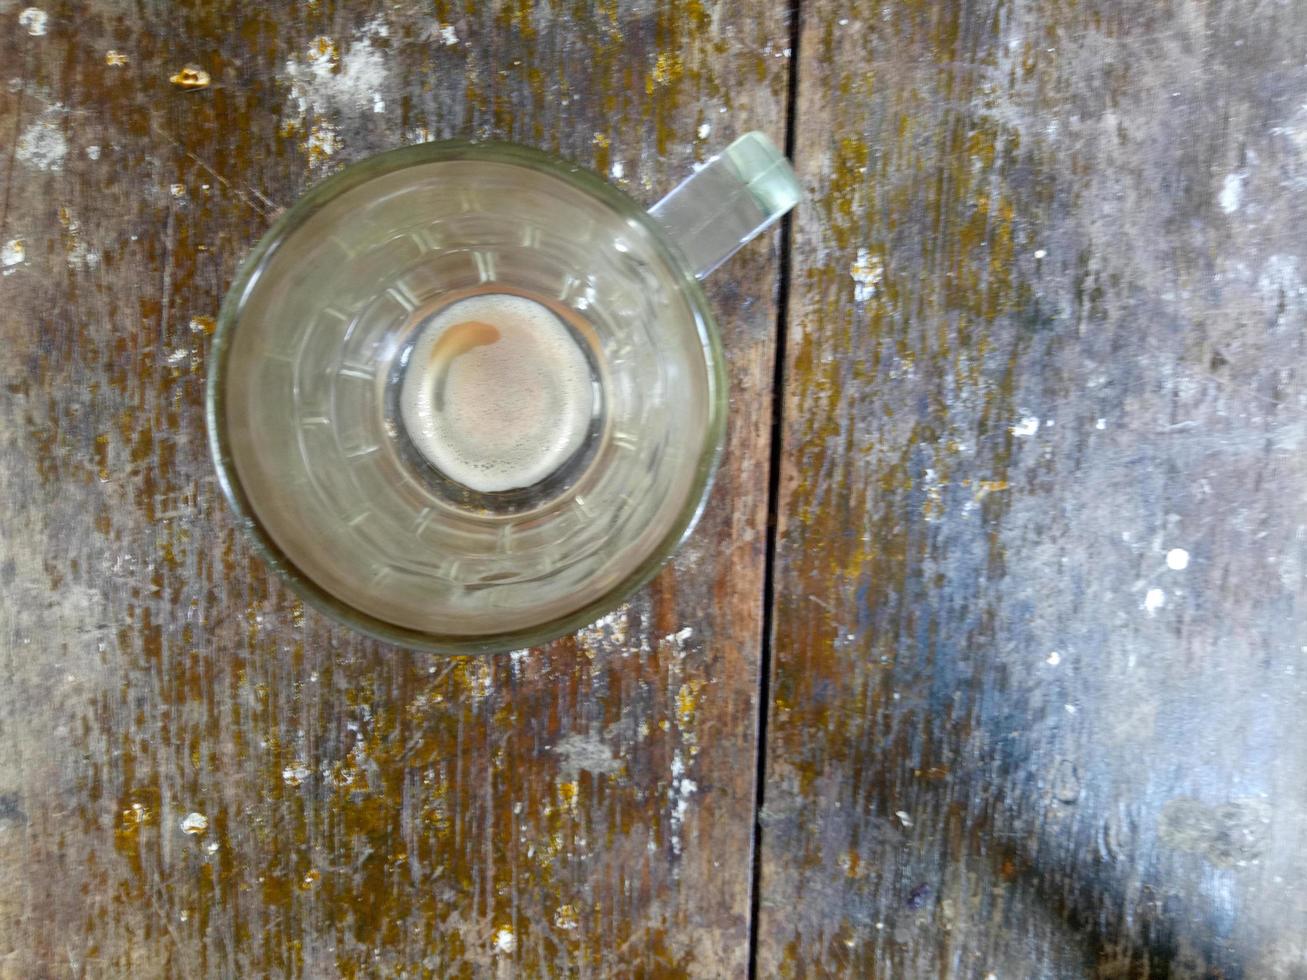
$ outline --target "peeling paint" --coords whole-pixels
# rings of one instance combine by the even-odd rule
[[[19,25],[31,36],[37,37],[46,35],[48,27],[48,14],[38,7],[28,7],[21,12],[18,19]]]
[[[61,171],[68,152],[68,144],[63,129],[64,107],[56,105],[47,110],[25,128],[18,139],[15,156],[19,162],[37,170],[55,172]]]

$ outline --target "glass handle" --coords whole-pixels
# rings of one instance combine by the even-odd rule
[[[745,244],[786,214],[800,200],[801,188],[791,166],[782,152],[761,132],[746,133],[686,179],[648,211],[677,243],[697,278],[703,279]]]

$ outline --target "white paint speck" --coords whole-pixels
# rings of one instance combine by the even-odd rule
[[[612,751],[598,734],[589,735],[573,732],[552,748],[561,758],[560,770],[564,779],[570,782],[577,780],[579,772],[586,771],[597,775],[604,774],[616,775],[622,771],[623,763],[612,755]]]
[[[442,25],[440,29],[440,39],[445,46],[454,46],[460,42],[454,27],[450,25]]]
[[[332,38],[324,37],[315,38],[301,58],[292,58],[286,64],[285,73],[290,82],[290,97],[300,113],[333,111],[338,112],[367,107],[374,107],[387,87],[389,75],[389,63],[385,48],[374,42],[387,36],[389,30],[379,16],[357,31],[344,56],[339,54],[339,46]]]
[[[1188,567],[1190,560],[1190,556],[1187,550],[1180,548],[1173,548],[1168,551],[1166,557],[1166,564],[1171,570],[1182,571]]]
[[[681,656],[685,656],[687,642],[693,637],[694,631],[692,627],[687,626],[673,633],[667,635],[662,638],[662,643],[669,645]]]
[[[689,798],[697,789],[697,784],[689,778],[681,778],[674,786],[672,792],[673,807],[671,824],[673,830],[672,845],[674,852],[679,854],[681,850],[681,837],[680,833],[689,805]]]
[[[619,180],[624,177],[624,165],[619,161],[614,161],[611,166],[610,170],[610,174],[613,179]]]
[[[905,811],[899,810],[894,813],[903,827],[908,828],[913,827],[913,821],[909,813]]]
[[[326,122],[320,122],[313,127],[309,134],[306,145],[311,161],[318,162],[337,153],[343,144],[339,136],[336,127]]]
[[[846,26],[850,23],[848,18],[842,18],[838,20],[838,26]]]
[[[1300,274],[1300,263],[1297,255],[1275,254],[1268,258],[1258,278],[1258,289],[1268,303],[1278,303],[1282,298],[1300,300],[1307,292],[1307,285]]]
[[[495,934],[495,947],[498,952],[507,954],[513,952],[516,946],[516,938],[510,926],[504,925],[499,928]]]
[[[1058,666],[1061,662],[1061,654],[1057,651],[1053,651],[1048,654],[1045,662],[1051,666]]]
[[[311,774],[311,770],[301,762],[296,762],[285,767],[282,772],[283,780],[289,785],[294,786],[298,786],[308,779]]]
[[[379,94],[373,93],[373,112],[379,114],[385,112],[386,104]]]
[[[25,245],[22,239],[12,239],[4,244],[0,251],[0,264],[7,268],[21,264],[25,258]]]
[[[99,160],[101,155],[101,147],[97,145],[91,145],[86,148],[86,156],[93,161]]]
[[[699,139],[706,139],[711,132],[712,126],[707,123],[702,123],[697,130],[697,135]]]
[[[629,606],[623,605],[605,615],[577,633],[577,640],[581,648],[591,654],[597,652],[601,647],[611,645],[626,650]],[[518,661],[514,659],[515,667]]]
[[[79,238],[75,238],[71,246],[67,251],[67,263],[71,268],[85,270],[96,268],[100,263],[100,255]]]
[[[62,113],[62,107],[56,106],[44,113],[27,127],[19,138],[16,149],[16,157],[18,161],[40,171],[61,171],[68,151],[68,145],[58,118]]]
[[[207,843],[204,847],[205,851],[210,854],[214,854],[218,851],[220,846],[216,840]]]
[[[1166,598],[1164,591],[1159,588],[1150,588],[1146,594],[1143,603],[1144,610],[1150,614],[1153,614],[1164,606]]]
[[[180,827],[183,832],[190,835],[196,835],[203,834],[208,828],[208,818],[199,812],[191,812],[184,817],[180,822]]]
[[[1028,416],[1021,419],[1018,423],[1011,427],[1011,432],[1014,436],[1021,437],[1028,437],[1036,434],[1040,426],[1040,421],[1038,417],[1034,416]]]
[[[1041,260],[1045,258],[1047,254],[1046,250],[1041,248],[1034,251],[1034,259]]]
[[[1247,175],[1240,173],[1231,173],[1225,177],[1218,198],[1219,205],[1224,212],[1229,214],[1238,210],[1242,203],[1244,183]]]
[[[864,247],[859,249],[855,262],[850,271],[850,276],[854,283],[854,299],[856,303],[865,303],[876,295],[879,285],[883,282],[884,268],[883,263],[879,256],[873,255]]]
[[[675,751],[670,767],[672,777],[669,795],[671,836],[671,847],[674,854],[680,854],[682,849],[681,832],[688,809],[690,796],[697,791],[697,783],[685,775],[686,767],[679,751]]]
[[[30,36],[42,36],[46,34],[48,25],[48,15],[41,9],[34,7],[30,7],[23,10],[19,16],[18,23]]]
[[[1068,703],[1064,705],[1064,709],[1067,713],[1072,715],[1076,714],[1077,710],[1076,706],[1072,704]]]
[[[186,189],[184,184],[178,183],[172,183],[169,188],[170,194],[175,198],[180,198],[185,196]]]
[[[1095,428],[1098,430],[1105,430],[1107,425],[1106,418],[1098,418],[1095,423]]]

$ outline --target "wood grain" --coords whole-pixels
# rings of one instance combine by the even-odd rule
[[[0,1],[4,277],[0,282],[2,630],[6,683],[0,687],[0,976],[739,976],[746,966],[765,507],[778,250],[775,237],[750,246],[710,288],[730,354],[733,412],[725,463],[703,524],[673,567],[611,618],[549,648],[486,661],[417,655],[368,642],[300,607],[236,534],[205,454],[201,399],[209,332],[233,268],[276,214],[322,174],[392,145],[448,136],[514,138],[593,166],[648,203],[741,130],[783,127],[788,30],[783,3],[603,2],[202,2],[40,0],[42,23]]]
[[[812,197],[796,221],[785,378],[782,493],[763,843],[759,976],[976,977],[1301,977],[1307,969],[1307,704],[1303,588],[1307,469],[1304,460],[1307,168],[1306,9],[1301,4],[1107,0],[870,3],[817,0],[804,6],[798,58],[797,164]]]

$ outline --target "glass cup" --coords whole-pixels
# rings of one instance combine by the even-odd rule
[[[727,392],[720,340],[699,280],[797,203],[800,189],[785,157],[760,133],[745,134],[648,211],[589,171],[523,146],[443,141],[395,150],[355,164],[314,188],[280,219],[245,260],[223,304],[212,350],[206,408],[211,449],[223,491],[269,564],[308,602],[369,635],[410,647],[460,653],[501,651],[542,643],[591,622],[648,581],[690,531],[705,502],[724,436]],[[441,314],[467,299],[507,294],[547,309],[583,357],[588,411],[557,459],[529,485],[487,490],[433,462],[404,407],[405,391],[428,383],[413,359]],[[492,392],[485,411],[505,411],[504,426],[528,416],[546,433],[551,403],[525,390]]]

